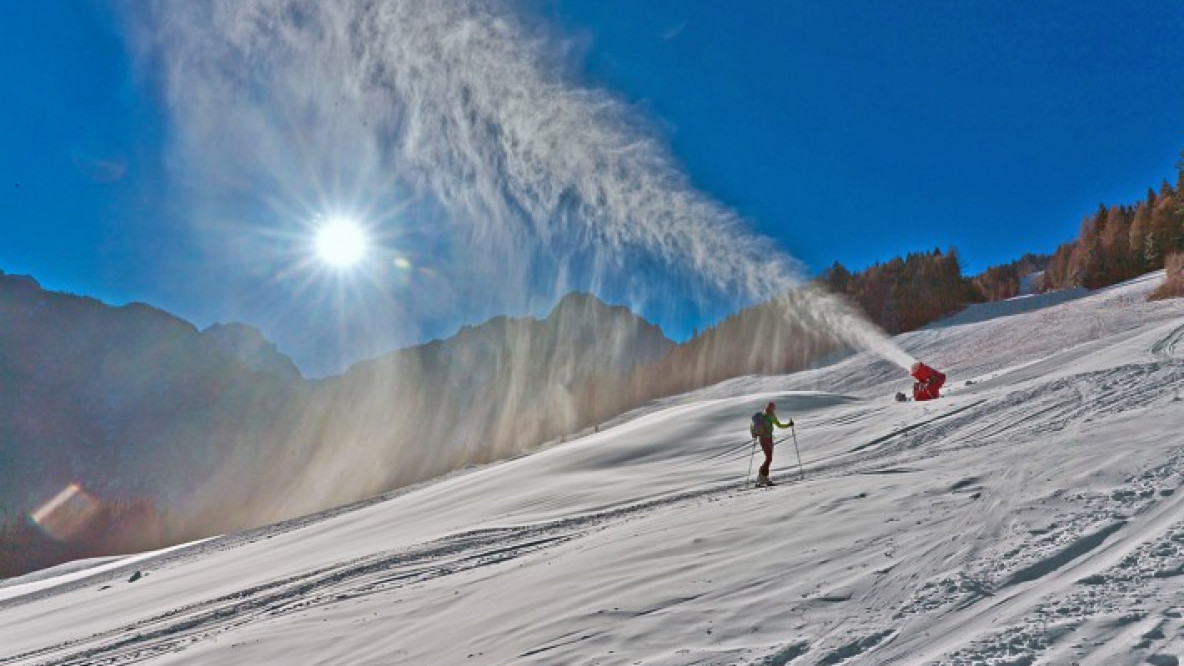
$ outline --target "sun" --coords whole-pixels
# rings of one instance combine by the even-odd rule
[[[355,221],[339,218],[327,221],[317,230],[315,242],[316,253],[320,260],[333,267],[344,269],[356,265],[366,254],[368,240],[362,228]]]

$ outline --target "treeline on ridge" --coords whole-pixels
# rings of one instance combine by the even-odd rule
[[[1180,284],[1184,278],[1180,274],[1184,249],[1184,155],[1182,151],[1176,186],[1164,181],[1158,189],[1149,189],[1144,199],[1131,205],[1102,205],[1083,220],[1078,237],[1059,246],[1052,255],[1027,254],[1014,262],[990,267],[978,276],[963,277],[957,250],[912,253],[853,273],[837,262],[819,276],[820,283],[852,300],[870,319],[892,334],[908,332],[955,312],[972,303],[1009,299],[1025,291],[1036,293],[1078,287],[1096,289],[1109,286],[1152,271],[1168,268],[1168,285]],[[1024,289],[1025,279],[1031,283]]]

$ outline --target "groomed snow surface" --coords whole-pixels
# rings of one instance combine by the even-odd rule
[[[911,380],[897,368],[864,354],[796,375],[737,379],[639,410],[587,437],[326,514],[126,560],[96,562],[96,569],[15,579],[0,588],[0,662],[7,664],[784,664],[820,666],[838,664],[1179,664],[1184,644],[1184,301],[1145,302],[1162,272],[1099,292],[1017,299],[1014,309],[994,303],[897,340],[908,352],[949,374],[947,396],[932,403],[894,402]],[[801,481],[792,438],[777,446],[773,489],[746,489],[748,417],[771,399],[794,421],[806,479]]]

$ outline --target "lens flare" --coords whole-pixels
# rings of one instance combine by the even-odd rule
[[[75,483],[71,483],[50,500],[32,512],[30,517],[34,523],[53,539],[60,541],[68,541],[86,531],[101,510],[101,503]]]

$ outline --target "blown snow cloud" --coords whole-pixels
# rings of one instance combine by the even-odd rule
[[[199,3],[156,2],[146,14],[136,4],[136,41],[159,81],[173,121],[178,163],[206,200],[259,197],[283,216],[295,218],[334,206],[359,207],[386,226],[406,225],[410,208],[432,209],[430,234],[447,244],[447,264],[430,266],[454,293],[470,299],[509,294],[546,301],[572,288],[598,290],[609,284],[642,308],[666,296],[634,279],[642,268],[684,285],[692,302],[751,302],[782,294],[798,281],[799,267],[787,254],[769,251],[770,241],[751,230],[736,214],[693,187],[645,119],[611,93],[578,85],[565,41],[498,0],[372,1],[225,0]],[[846,322],[860,331],[834,331],[862,348],[881,337],[872,326]],[[818,299],[807,299],[810,307],[825,307]]]

